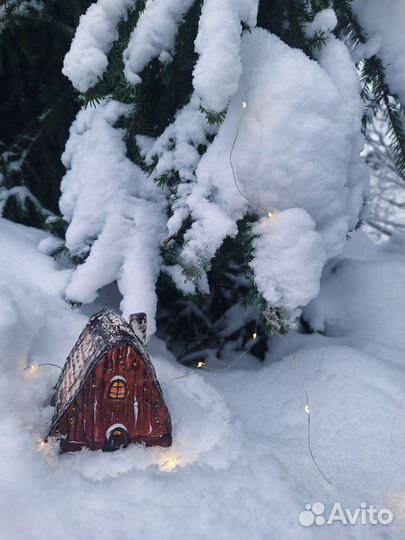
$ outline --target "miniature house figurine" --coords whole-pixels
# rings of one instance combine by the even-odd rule
[[[147,446],[171,446],[171,421],[169,412],[163,398],[162,392],[149,356],[144,349],[147,322],[145,313],[131,315],[129,324],[121,316],[109,309],[105,309],[92,316],[69,355],[56,386],[56,407],[48,437],[60,438],[60,452],[68,452],[78,450],[84,447],[94,450],[100,449],[110,451],[126,446],[130,443],[143,443]]]

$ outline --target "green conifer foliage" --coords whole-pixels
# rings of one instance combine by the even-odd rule
[[[364,129],[367,130],[367,125],[379,110],[383,111],[387,122],[391,145],[399,175],[405,180],[405,123],[403,107],[396,95],[391,95],[385,80],[383,64],[378,56],[374,55],[369,58],[362,60],[359,66],[361,73],[362,95],[365,102]],[[350,0],[333,0],[334,7],[339,23],[338,31],[342,31],[347,37],[352,45],[363,44],[366,40],[363,30],[353,14]]]
[[[89,0],[74,0],[62,3],[52,0],[33,6],[28,2],[5,2],[6,16],[1,22],[0,33],[0,198],[3,217],[28,225],[43,227],[50,213],[58,213],[59,185],[64,172],[60,157],[63,151],[70,125],[78,109],[74,91],[68,80],[61,73],[63,58],[70,46],[80,14],[89,6]]]

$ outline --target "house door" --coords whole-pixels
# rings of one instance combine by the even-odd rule
[[[110,430],[109,431],[107,438],[106,451],[114,451],[127,446],[129,443],[129,437],[126,429],[122,426],[116,427]]]

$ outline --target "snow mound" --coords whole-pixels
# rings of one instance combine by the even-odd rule
[[[165,357],[153,356],[153,361],[164,396],[172,417],[173,431],[173,445],[169,448],[147,448],[131,445],[122,452],[115,454],[111,459],[107,453],[100,452],[82,452],[61,457],[53,456],[53,460],[60,461],[60,467],[73,470],[89,480],[99,481],[126,473],[146,470],[150,467],[156,472],[166,472],[164,463],[172,458],[176,457],[176,466],[183,468],[194,464],[210,467],[216,470],[227,468],[241,456],[240,430],[237,425],[232,425],[232,416],[220,393],[205,381],[199,372],[193,376],[172,361],[168,362],[167,357],[172,355],[160,347],[161,352]]]
[[[153,338],[149,347],[173,420],[173,447],[148,449],[133,446],[112,454],[85,451],[60,457],[52,445],[37,445],[49,424],[53,410],[48,404],[58,373],[56,369],[23,370],[27,361],[62,363],[87,319],[67,306],[56,294],[55,275],[64,275],[46,256],[33,250],[44,235],[21,226],[0,222],[0,250],[9,255],[0,262],[0,432],[7,443],[0,446],[0,470],[3,496],[0,511],[3,540],[43,539],[125,538],[129,531],[141,532],[145,540],[168,540],[176,537],[227,540],[237,537],[258,540],[269,537],[302,540],[339,538],[396,540],[400,535],[405,472],[403,406],[404,394],[404,303],[401,294],[405,277],[403,251],[395,241],[376,248],[356,232],[336,269],[325,277],[320,295],[311,305],[311,321],[351,318],[352,324],[337,336],[291,333],[286,339],[275,336],[269,340],[271,350],[263,367],[248,357],[226,372],[188,371],[176,364],[161,342]],[[363,502],[391,509],[395,517],[392,525],[302,527],[297,520],[307,503],[322,501],[328,511],[335,501],[353,510]],[[326,482],[312,461],[307,446],[306,391],[311,405],[311,439],[314,456],[323,473],[332,484]],[[33,263],[29,281],[24,273],[13,275],[8,270]],[[175,469],[164,464],[173,457],[177,458]],[[331,288],[338,281],[341,286],[331,295]],[[223,362],[235,362],[232,355]],[[16,265],[9,249],[12,244]]]
[[[37,247],[38,243],[45,245],[48,241],[52,242],[54,238],[41,231],[13,223],[0,217],[0,230],[1,262],[0,271],[2,279],[8,278],[12,278],[34,290],[40,289],[48,294],[58,296],[62,296],[71,274],[70,270],[61,270],[56,263],[50,258],[38,254]],[[46,275],[46,281],[42,278]]]
[[[398,288],[391,285],[402,281],[403,272],[403,246],[399,247],[388,255],[386,248],[391,242],[382,245],[379,251],[358,232],[352,241],[357,248],[357,258],[346,257],[344,252],[340,259],[323,278],[320,294],[305,308],[305,316],[312,328],[329,336],[336,337],[355,333],[365,346],[382,340],[396,350],[405,349],[405,320],[400,317],[393,317],[392,314],[401,312],[405,303],[405,290],[402,286]],[[367,269],[372,260],[372,273]],[[366,350],[372,352],[371,344]],[[368,287],[363,286],[366,278]],[[358,254],[364,252],[364,259]],[[373,294],[369,294],[369,289],[373,290]],[[387,311],[390,315],[387,321]]]

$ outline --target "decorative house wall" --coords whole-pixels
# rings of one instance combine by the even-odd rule
[[[171,446],[171,419],[149,355],[145,352],[143,341],[146,331],[146,314],[131,315],[129,324],[115,312],[105,309],[93,316],[81,334],[67,360],[56,387],[56,406],[51,428],[48,437],[56,437],[60,439],[61,452],[79,450],[84,447],[91,449],[114,450],[132,443],[143,443],[148,446]]]

